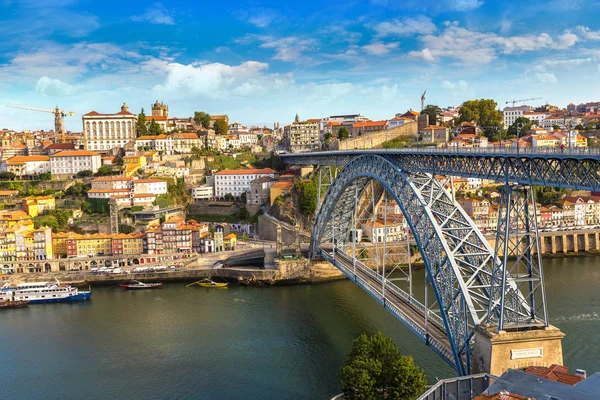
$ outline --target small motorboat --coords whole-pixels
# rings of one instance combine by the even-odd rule
[[[229,283],[218,283],[208,278],[202,280],[200,280],[187,285],[185,286],[187,287],[195,285],[198,285],[202,287],[209,288],[227,288],[228,284]]]
[[[132,281],[132,283],[122,284],[120,284],[120,286],[126,289],[131,290],[152,289],[156,288],[160,288],[163,284],[164,283],[146,283],[138,281]]]
[[[29,303],[29,301],[17,301],[9,300],[3,301],[5,300],[0,300],[0,309],[4,309],[19,308],[27,307]]]

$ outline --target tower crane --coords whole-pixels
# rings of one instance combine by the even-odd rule
[[[512,101],[507,101],[506,104],[512,103],[512,107],[514,107],[516,102],[517,103],[518,103],[526,101],[538,100],[543,99],[538,97],[539,98],[532,98],[516,100],[513,99]]]
[[[421,98],[421,112],[422,112],[424,108],[424,104],[425,100],[426,90],[425,90],[422,95]]]
[[[45,112],[54,114],[55,118],[54,117],[55,133],[56,133],[61,135],[61,139],[64,144],[65,141],[65,133],[64,116],[71,116],[75,115],[75,112],[69,111],[64,111],[59,109],[58,106],[53,110],[28,107],[11,105],[7,105],[7,107],[27,110],[41,112]]]

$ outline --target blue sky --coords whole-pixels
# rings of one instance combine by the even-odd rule
[[[6,103],[51,109],[55,105],[78,114],[67,122],[67,129],[81,131],[80,114],[93,110],[104,113],[117,111],[125,101],[135,113],[158,99],[170,105],[170,116],[187,117],[196,109],[215,114],[227,113],[231,119],[249,125],[291,122],[297,112],[304,119],[343,113],[361,113],[372,119],[388,118],[409,108],[418,108],[421,93],[427,89],[426,102],[442,106],[455,105],[472,98],[493,98],[501,104],[510,99],[541,97],[540,103],[547,102],[563,106],[568,103],[600,100],[600,0],[491,1],[487,0],[253,1],[171,1],[167,2],[47,0],[0,0],[0,126],[12,129],[52,129],[51,115],[5,108]]]

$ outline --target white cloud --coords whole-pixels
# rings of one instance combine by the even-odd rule
[[[257,41],[262,42],[258,47],[269,49],[274,49],[275,53],[272,59],[288,62],[294,62],[313,61],[312,57],[304,54],[309,50],[315,53],[319,44],[315,39],[307,38],[303,38],[291,36],[287,37],[277,38],[270,36],[262,36],[249,34],[237,40],[237,43],[244,44],[249,44]]]
[[[259,9],[254,11],[246,18],[247,22],[256,26],[262,28],[269,26],[272,22],[278,18],[278,13],[273,10],[269,9]]]
[[[452,82],[448,80],[444,80],[441,85],[442,88],[446,90],[464,92],[469,90],[469,85],[466,81],[462,80],[456,81],[457,82]]]
[[[408,53],[408,57],[412,58],[423,59],[427,61],[433,62],[436,60],[435,59],[431,52],[428,48],[426,48],[420,51],[412,51]]]
[[[581,26],[577,26],[577,30],[585,40],[596,41],[596,40],[600,40],[600,31],[591,31],[589,27]]]
[[[554,73],[548,72],[543,72],[541,73],[537,73],[534,75],[537,80],[542,83],[549,83],[553,84],[558,82],[558,80]]]
[[[453,2],[455,6],[454,9],[458,11],[470,11],[478,8],[484,4],[484,2],[479,0],[456,0]]]
[[[154,24],[174,25],[175,21],[173,17],[173,13],[166,9],[162,4],[158,3],[154,3],[146,12],[140,15],[135,16],[131,17],[131,21],[144,22],[148,22]]]
[[[389,0],[370,0],[373,4],[394,9],[404,9],[413,11],[428,12],[428,13],[435,12],[435,13],[451,11],[468,12],[476,9],[482,6],[484,2],[480,0],[397,0],[393,1]]]
[[[577,36],[567,31],[555,40],[548,34],[512,36],[500,36],[494,33],[477,32],[459,26],[457,22],[446,23],[447,28],[440,35],[426,35],[419,38],[423,45],[424,49],[428,49],[429,55],[422,52],[410,52],[409,56],[439,60],[442,57],[450,57],[465,65],[482,64],[487,64],[497,58],[499,54],[512,54],[549,48],[554,49],[563,49],[573,46],[578,40]]]
[[[46,76],[42,76],[37,82],[35,88],[36,92],[47,95],[52,96],[58,96],[71,95],[84,87],[81,85],[71,85],[62,81],[58,79],[53,79]]]
[[[425,34],[430,34],[436,31],[436,26],[429,17],[422,15],[412,18],[405,18],[401,20],[397,19],[392,21],[379,23],[374,28],[378,37],[397,36],[408,36],[416,34],[422,35]]]
[[[379,56],[384,55],[388,53],[392,50],[398,47],[398,43],[389,43],[385,44],[380,42],[375,42],[368,45],[362,46],[362,48],[366,53]]]

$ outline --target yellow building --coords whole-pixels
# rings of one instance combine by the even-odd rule
[[[137,255],[143,253],[143,234],[140,233],[136,234],[123,235],[122,244],[123,254],[128,255]]]
[[[28,213],[29,216],[35,217],[47,210],[55,209],[55,198],[52,196],[39,196],[35,197],[29,197],[22,200],[22,207],[24,211]]]
[[[124,174],[128,177],[133,175],[139,168],[146,165],[146,156],[123,156],[123,161],[125,168]]]
[[[277,197],[282,196],[286,194],[291,190],[293,186],[293,182],[291,181],[279,181],[272,185],[269,190],[270,192],[270,204],[273,205]]]
[[[67,241],[67,256],[83,256],[90,255],[94,256],[99,255],[112,255],[112,240],[111,235],[95,234],[90,235],[75,235],[73,239],[76,243],[76,247],[72,246],[69,246],[69,241]]]
[[[223,238],[223,242],[225,250],[235,250],[235,249],[237,242],[237,236],[235,233],[231,233],[229,234]]]
[[[54,255],[56,258],[67,257],[67,249],[66,242],[73,233],[59,233],[61,232],[52,234],[52,246]]]
[[[25,212],[20,210],[15,211],[4,211],[0,212],[0,229],[4,229],[9,228],[17,224],[27,227],[31,230],[33,230],[34,226],[32,218]]]

